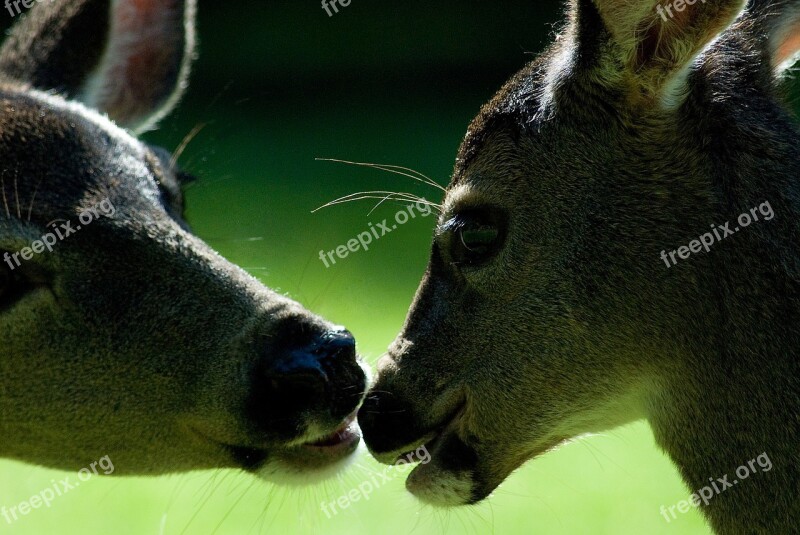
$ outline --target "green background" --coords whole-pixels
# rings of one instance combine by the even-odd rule
[[[201,52],[189,91],[179,109],[146,139],[174,151],[193,128],[204,125],[180,157],[180,163],[201,180],[188,189],[188,219],[199,236],[270,286],[288,294],[315,311],[350,328],[359,341],[360,352],[373,364],[397,333],[426,264],[434,218],[418,218],[328,269],[318,260],[319,250],[332,250],[376,223],[393,216],[398,207],[385,205],[369,215],[373,203],[364,200],[311,213],[313,209],[343,195],[370,189],[408,191],[438,203],[441,192],[379,171],[314,161],[325,157],[410,166],[446,185],[456,150],[471,118],[500,85],[549,41],[560,18],[558,2],[508,1],[381,2],[358,0],[329,18],[316,0],[252,2],[200,2]],[[404,491],[400,473],[364,500],[329,519],[319,507],[346,493],[385,468],[363,455],[343,477],[313,487],[279,488],[231,470],[147,479],[96,478],[10,526],[0,517],[0,533],[31,534],[56,533],[124,534],[371,533],[709,534],[696,510],[667,523],[658,510],[689,496],[669,460],[656,447],[647,425],[640,423],[602,435],[584,438],[523,466],[481,506],[445,511],[423,506]],[[14,506],[68,475],[0,460],[0,506]]]

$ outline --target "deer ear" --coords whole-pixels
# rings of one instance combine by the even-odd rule
[[[772,69],[776,76],[780,76],[800,58],[800,3],[795,0],[774,5],[766,5],[765,1],[755,2],[754,10],[759,14],[757,21],[759,29],[763,30],[762,34],[767,35],[768,49]]]
[[[76,0],[71,2],[38,4],[25,19],[15,27],[0,51],[0,71],[5,76],[44,90],[55,90],[106,114],[123,127],[139,132],[151,127],[173,108],[186,84],[194,47],[195,0]]]
[[[663,104],[673,104],[685,81],[690,66],[696,56],[722,32],[729,27],[742,11],[747,0],[573,0],[573,23],[579,32],[578,39],[584,47],[589,42],[606,80],[621,79],[639,94],[660,100]],[[603,28],[591,28],[587,21],[595,21]]]

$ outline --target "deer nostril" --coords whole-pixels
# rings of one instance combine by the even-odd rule
[[[267,390],[276,403],[292,408],[299,406],[310,406],[325,398],[327,378],[321,369],[314,367],[305,367],[282,371],[272,371],[267,374]]]
[[[280,396],[291,397],[301,397],[305,399],[311,399],[325,392],[325,384],[327,380],[324,373],[320,370],[316,368],[302,368],[281,372],[271,372],[267,374],[267,384],[272,393]]]
[[[355,348],[356,344],[353,335],[347,330],[342,329],[325,332],[311,347],[310,351],[322,359],[329,358],[355,358]]]
[[[344,378],[342,368],[347,368],[349,361],[355,361],[355,341],[350,332],[343,330],[328,331],[318,336],[311,343],[288,352],[285,357],[274,363],[262,374],[265,395],[273,405],[281,407],[288,412],[300,411],[329,405],[335,386],[330,383],[340,383]]]

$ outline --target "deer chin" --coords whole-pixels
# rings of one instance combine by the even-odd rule
[[[476,491],[480,486],[476,481],[478,456],[475,450],[459,437],[459,430],[462,426],[467,407],[462,403],[440,424],[432,431],[400,448],[391,451],[379,452],[372,450],[371,454],[381,463],[392,465],[414,462],[419,463],[409,475],[406,482],[406,489],[426,504],[443,507],[463,505],[474,503],[486,496],[476,497]],[[424,450],[427,455],[424,459],[420,457],[419,450]]]
[[[361,433],[356,422],[356,412],[346,418],[333,430],[318,430],[316,425],[312,426],[313,430],[298,438],[282,444],[271,443],[260,446],[234,446],[222,441],[212,438],[206,433],[194,430],[195,434],[205,442],[221,446],[233,460],[233,465],[266,481],[289,486],[294,485],[307,485],[327,479],[336,475],[351,463],[361,442]]]
[[[521,447],[513,454],[493,450],[492,446],[483,445],[479,451],[462,438],[459,432],[463,427],[464,410],[462,410],[439,432],[426,441],[424,446],[430,453],[430,462],[420,463],[409,475],[406,481],[406,489],[424,503],[437,507],[451,507],[475,504],[487,498],[511,473],[527,461],[552,449],[565,441],[561,438],[546,441],[534,447]]]
[[[406,481],[406,487],[409,492],[426,504],[442,507],[447,507],[472,504],[486,496],[477,497],[476,492],[481,486],[477,479],[478,453],[460,437],[458,432],[464,413],[463,407],[438,431],[427,436],[423,446],[430,454],[429,462],[419,464],[409,475]]]

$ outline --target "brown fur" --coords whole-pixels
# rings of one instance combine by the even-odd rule
[[[389,461],[413,446],[428,442],[434,461],[413,471],[406,485],[414,494],[434,505],[460,505],[483,500],[519,465],[569,438],[645,418],[693,492],[765,451],[775,468],[715,497],[702,510],[718,534],[791,533],[800,522],[800,468],[800,227],[800,134],[781,96],[772,55],[793,40],[783,28],[795,27],[798,3],[757,1],[733,23],[742,1],[697,2],[691,9],[706,11],[676,19],[667,42],[647,47],[651,35],[637,30],[652,21],[655,2],[572,0],[568,25],[550,49],[506,84],[473,122],[460,149],[428,267],[402,331],[380,364],[378,378],[359,415],[368,446],[379,459]],[[758,223],[669,269],[658,256],[767,201],[775,211],[773,221]],[[464,263],[459,222],[478,213],[501,231],[490,258],[477,266]],[[615,13],[623,3],[632,10]]]

